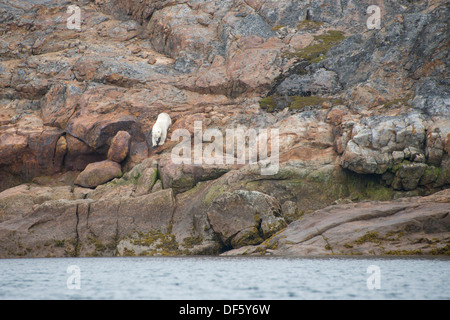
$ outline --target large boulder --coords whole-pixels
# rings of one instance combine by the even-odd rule
[[[109,181],[122,175],[121,165],[113,161],[107,160],[98,162],[92,163],[86,166],[86,167],[78,176],[74,183],[83,187],[94,188]]]
[[[87,212],[90,200],[69,200],[61,198],[57,200],[46,201],[42,204],[36,205],[23,216],[13,218],[0,224],[0,237],[2,241],[0,248],[0,256],[5,257],[55,257],[76,256],[77,228],[78,217],[85,211]],[[16,244],[20,241],[20,245]]]
[[[114,137],[111,142],[110,148],[109,148],[107,156],[109,160],[114,161],[119,163],[123,161],[127,156],[129,151],[131,135],[126,131],[119,131]]]
[[[274,198],[265,194],[255,191],[237,190],[231,193],[225,193],[217,197],[213,202],[207,214],[209,220],[214,231],[219,234],[224,244],[236,248],[246,245],[253,245],[258,244],[288,225],[281,216],[281,207],[278,201]]]
[[[232,169],[237,167],[240,165],[228,164],[203,164],[197,165],[192,163],[190,164],[181,163],[181,164],[174,163],[170,157],[165,156],[160,159],[158,166],[162,183],[164,188],[172,188],[175,194],[184,192],[192,188],[200,181],[204,181],[216,179]]]

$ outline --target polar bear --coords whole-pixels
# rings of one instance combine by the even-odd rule
[[[171,120],[170,116],[166,113],[162,113],[160,114],[159,114],[155,123],[153,127],[152,128],[152,146],[154,147],[158,146],[162,146],[165,142],[167,135],[167,133],[170,128],[172,123]]]

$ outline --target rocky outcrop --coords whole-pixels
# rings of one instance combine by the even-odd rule
[[[439,187],[449,184],[448,176],[448,160],[449,154],[446,147],[449,136],[447,133],[450,123],[448,119],[439,120],[437,124],[439,133],[428,134],[429,130],[433,130],[431,124],[419,114],[415,113],[401,117],[397,116],[388,117],[384,116],[367,118],[351,127],[351,132],[344,132],[342,136],[351,137],[347,142],[341,160],[342,166],[358,173],[369,174],[381,174],[384,181],[395,189],[413,190],[420,186]]]
[[[119,131],[114,137],[111,142],[111,144],[107,155],[108,159],[119,163],[123,161],[126,157],[128,155],[131,136],[127,131]]]
[[[68,1],[16,1],[0,3],[0,257],[216,254],[232,249],[231,254],[243,253],[304,254],[385,254],[402,250],[429,254],[445,252],[448,241],[448,223],[442,198],[450,184],[448,61],[447,17],[449,9],[444,1],[377,1],[382,13],[380,29],[367,29],[367,8],[373,2],[268,0],[158,1],[138,0],[76,1],[81,11],[81,31],[66,27]],[[215,164],[197,163],[174,164],[170,153],[179,141],[171,141],[173,131],[184,128],[195,139],[194,121],[201,121],[203,130],[214,128],[226,138],[227,129],[241,128],[245,134],[277,128],[279,141],[279,169],[271,175],[261,175],[264,162],[238,164],[235,154],[224,154],[232,163]],[[149,133],[160,112],[168,112],[174,122],[164,146],[152,148]],[[200,141],[221,147],[219,142],[200,135]],[[398,247],[386,249],[394,238]],[[256,146],[248,136],[246,147]],[[298,242],[283,241],[284,234]]]
[[[257,165],[231,170],[216,179],[197,182],[195,186],[187,191],[174,194],[172,188],[162,189],[157,167],[158,158],[149,158],[120,177],[93,189],[67,186],[23,185],[0,192],[0,234],[3,240],[0,249],[0,257],[154,255],[219,254],[225,250],[228,254],[276,254],[285,255],[348,254],[404,254],[408,253],[445,254],[448,246],[448,189],[427,197],[402,198],[393,201],[353,202],[349,199],[358,194],[367,198],[389,198],[405,195],[400,192],[391,194],[387,187],[378,186],[353,176],[328,179],[323,171],[310,171],[294,166],[283,166],[277,175],[262,178]]]
[[[450,214],[450,193],[448,189],[430,196],[421,198],[404,198],[391,202],[368,202],[349,204],[333,205],[317,211],[298,220],[260,246],[244,247],[226,252],[227,255],[254,254],[262,254],[298,256],[340,254],[347,255],[411,255],[434,254],[448,254],[449,246]]]
[[[241,166],[237,164],[227,164],[219,165],[215,164],[209,165],[205,164],[197,165],[192,162],[191,164],[187,164],[183,163],[179,164],[173,162],[171,156],[162,156],[158,164],[162,184],[164,188],[172,188],[175,193],[181,193],[191,189],[199,182],[217,179],[224,174],[232,169],[235,169]]]
[[[281,216],[281,206],[275,198],[256,191],[237,190],[232,193],[224,193],[217,197],[212,203],[208,211],[207,216],[213,230],[220,236],[223,243],[234,248],[238,248],[246,244],[256,244],[260,243],[288,225]]]
[[[119,164],[113,161],[106,160],[100,162],[90,163],[78,176],[74,183],[83,187],[93,188],[103,184],[115,178],[119,177],[122,173],[121,168]]]

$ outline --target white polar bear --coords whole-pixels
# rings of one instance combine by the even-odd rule
[[[155,123],[153,127],[152,128],[152,143],[153,147],[160,146],[162,146],[165,142],[167,135],[167,133],[170,128],[172,123],[171,120],[170,116],[166,113],[162,113],[160,114],[159,114]]]

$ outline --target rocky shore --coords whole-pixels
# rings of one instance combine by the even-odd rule
[[[450,251],[450,105],[448,16],[450,9],[446,1],[376,1],[381,11],[381,28],[369,30],[367,8],[371,1],[218,0],[198,1],[102,0],[88,1],[7,0],[0,3],[0,258],[29,257],[175,255],[262,255],[411,255],[448,255]],[[170,153],[179,142],[170,140],[175,129],[185,129],[195,138],[195,124],[200,120],[203,130],[215,128],[225,137],[227,129],[258,130],[279,130],[279,168],[273,175],[260,174],[266,163],[238,163],[233,154],[223,154],[234,159],[229,163],[174,164]],[[168,112],[173,120],[166,144],[153,149],[149,133],[160,112]],[[78,7],[80,28],[72,28],[67,22],[77,18],[73,5]]]

